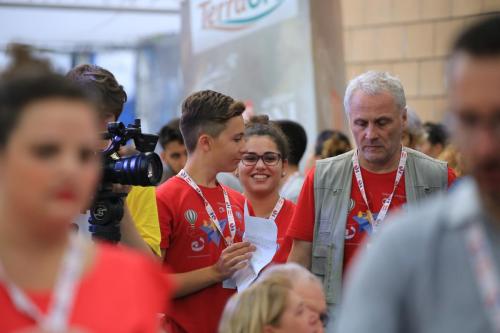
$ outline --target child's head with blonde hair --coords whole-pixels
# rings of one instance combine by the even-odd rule
[[[265,325],[278,326],[280,323],[281,316],[285,310],[289,294],[292,290],[292,285],[289,279],[279,276],[274,278],[259,282],[253,285],[241,293],[233,295],[226,305],[219,327],[219,333],[263,333]]]

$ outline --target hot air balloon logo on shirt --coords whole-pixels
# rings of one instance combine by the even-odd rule
[[[185,211],[184,216],[185,218],[191,226],[193,228],[195,227],[195,223],[197,219],[198,214],[193,210],[191,209]]]
[[[353,210],[355,206],[355,202],[351,197],[349,205],[348,212],[349,214],[352,210],[352,208]]]

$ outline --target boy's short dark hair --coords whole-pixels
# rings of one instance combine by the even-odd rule
[[[213,137],[217,137],[225,128],[227,123],[231,118],[239,116],[245,111],[245,105],[241,102],[221,93],[209,90],[203,90],[192,94],[185,99],[182,105],[182,112],[180,124],[181,131],[187,151],[192,152],[195,150],[199,136],[203,133],[207,134]]]
[[[426,136],[427,139],[432,145],[441,144],[443,147],[447,145],[448,141],[448,133],[444,125],[430,122],[426,122],[423,126]]]
[[[160,129],[159,134],[159,143],[163,149],[171,142],[177,142],[184,145],[184,141],[180,129],[180,118],[175,118],[169,122]]]
[[[68,72],[66,76],[71,80],[75,82],[92,95],[98,105],[100,106],[99,111],[101,116],[113,115],[117,120],[123,111],[123,107],[127,100],[127,95],[123,88],[123,86],[119,84],[113,74],[104,68],[95,65],[83,64],[75,67]]]
[[[288,160],[289,164],[294,165],[298,165],[304,154],[306,149],[307,143],[307,135],[305,130],[302,125],[296,122],[289,120],[277,120],[275,122],[286,136],[289,144],[289,151],[290,149]]]

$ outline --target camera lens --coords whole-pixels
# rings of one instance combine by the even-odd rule
[[[106,163],[104,174],[105,180],[114,183],[118,183],[124,185],[151,186],[157,185],[160,182],[163,170],[161,161],[158,155],[152,152],[148,152],[117,159],[109,159]]]
[[[154,169],[152,165],[150,163],[148,166],[148,176],[150,179],[153,178],[154,174]]]

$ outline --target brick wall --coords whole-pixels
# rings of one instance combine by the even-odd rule
[[[347,80],[367,70],[385,70],[399,76],[405,87],[408,105],[414,108],[424,121],[441,121],[446,107],[444,77],[444,62],[449,45],[456,33],[480,14],[500,9],[500,0],[341,0],[346,71]]]

